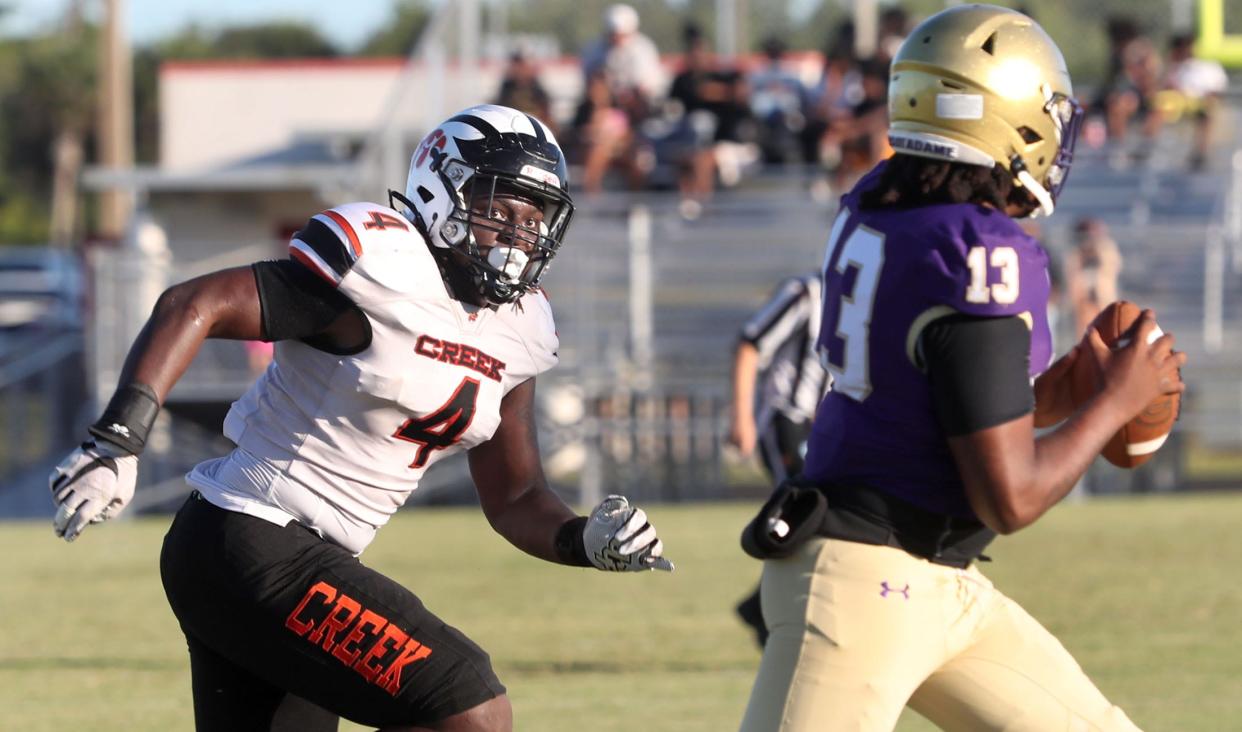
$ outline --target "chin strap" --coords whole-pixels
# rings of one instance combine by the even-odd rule
[[[1021,186],[1029,191],[1039,204],[1038,208],[1030,216],[1034,218],[1041,216],[1051,216],[1055,209],[1055,203],[1050,193],[1029,172],[1023,160],[1016,155],[1011,161],[1010,169]]]

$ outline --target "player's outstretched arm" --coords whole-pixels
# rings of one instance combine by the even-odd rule
[[[138,454],[142,451],[149,430],[166,395],[186,369],[206,337],[259,339],[260,306],[254,275],[249,267],[220,271],[169,288],[160,297],[148,322],[130,349],[117,389],[100,420],[90,428],[91,436],[54,469],[48,481],[57,510],[53,520],[55,534],[71,542],[88,526],[120,515],[135,491]]]
[[[483,510],[493,528],[519,549],[544,560],[575,566],[590,566],[609,571],[672,570],[672,564],[662,557],[662,544],[642,509],[630,506],[624,497],[611,496],[594,509],[590,517],[578,516],[548,487],[540,459],[534,415],[535,382],[533,378],[512,389],[501,403],[501,422],[492,438],[469,451],[470,467]]]
[[[1103,386],[1099,393],[1054,431],[1037,439],[1034,434],[1035,420],[1031,413],[989,428],[948,439],[962,478],[972,507],[983,522],[998,533],[1012,533],[1032,523],[1067,494],[1114,433],[1158,396],[1185,391],[1178,368],[1185,363],[1185,354],[1172,351],[1173,339],[1169,333],[1149,344],[1148,337],[1155,328],[1154,314],[1145,310],[1138,323],[1137,335],[1127,347],[1111,352],[1093,329],[1082,347],[1090,349],[1103,366]]]

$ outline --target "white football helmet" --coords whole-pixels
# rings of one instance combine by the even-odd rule
[[[404,196],[391,190],[389,195],[404,204],[404,213],[436,248],[459,251],[468,261],[471,278],[478,291],[492,305],[512,302],[537,285],[560,246],[575,209],[569,193],[566,160],[551,130],[539,120],[518,110],[498,105],[481,105],[468,108],[444,121],[426,136],[412,155]],[[543,220],[537,230],[514,223],[495,222],[485,213],[472,215],[471,205],[482,196],[493,197],[504,192],[533,200],[543,210]],[[484,253],[476,240],[473,227],[489,228],[514,245],[498,244]]]

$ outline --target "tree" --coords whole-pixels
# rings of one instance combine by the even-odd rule
[[[73,18],[57,33],[0,43],[0,67],[7,71],[0,76],[0,242],[29,243],[46,241],[49,235],[53,172],[72,181],[91,137],[91,125],[97,102],[95,93],[97,28]],[[72,211],[72,201],[65,201],[62,194],[59,205]]]
[[[392,18],[379,29],[366,41],[358,52],[360,56],[374,57],[393,56],[406,56],[411,52],[432,17],[433,10],[427,0],[403,0],[394,7]]]
[[[337,57],[340,51],[314,27],[303,22],[271,22],[244,26],[228,27],[212,31],[194,24],[169,37],[155,43],[143,50],[162,60],[293,58],[314,58]]]
[[[223,29],[216,38],[211,50],[216,58],[325,58],[339,55],[338,49],[317,30],[308,24],[297,22],[276,22],[264,24]]]

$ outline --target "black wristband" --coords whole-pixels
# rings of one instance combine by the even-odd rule
[[[150,386],[139,383],[132,383],[117,389],[100,419],[88,429],[92,436],[115,445],[136,456],[142,451],[151,428],[160,408],[158,397]]]
[[[572,566],[588,567],[592,566],[587,555],[584,544],[583,534],[588,518],[584,516],[579,516],[567,521],[559,527],[555,539],[555,549],[558,561],[564,564]]]

